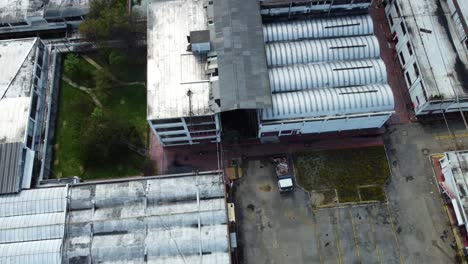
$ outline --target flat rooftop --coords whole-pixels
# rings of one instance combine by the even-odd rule
[[[67,226],[63,253],[64,263],[146,263],[175,264],[179,263],[226,264],[230,263],[229,241],[226,211],[225,193],[222,175],[215,172],[207,172],[198,174],[172,175],[131,179],[109,182],[81,184],[71,186]]]
[[[34,72],[35,45],[38,40],[34,38],[29,39],[7,40],[0,41],[0,67],[1,71],[0,78],[0,144],[16,142],[23,142],[28,116],[30,104],[30,99],[32,83]]]
[[[34,67],[36,50],[36,45],[39,40],[35,38],[28,39],[8,40],[0,41],[0,67],[1,71],[0,78],[0,193],[9,193],[18,192],[21,184],[21,178],[20,165],[25,138],[31,101],[31,90],[34,73]],[[23,183],[27,185],[26,179]]]
[[[181,117],[211,115],[215,112],[210,108],[209,101],[210,87],[209,76],[204,73],[205,57],[192,54],[187,48],[189,44],[187,37],[191,31],[208,30],[205,11],[203,7],[203,1],[187,0],[158,0],[148,5],[148,16],[147,21],[148,25],[147,44],[148,53],[147,104],[147,116],[149,120]]]
[[[59,17],[67,17],[80,16],[88,13],[90,0],[2,0],[0,3],[0,23],[6,23],[19,21],[23,21],[25,18],[37,16],[48,18]]]
[[[423,1],[415,1],[405,0],[403,1],[398,1],[402,14],[405,19],[417,59],[421,73],[424,79],[426,92],[428,97],[436,97],[440,96],[446,99],[452,99],[458,97],[468,98],[468,55],[467,50],[462,47],[456,35],[450,15],[445,3],[441,4],[442,1],[437,0]]]

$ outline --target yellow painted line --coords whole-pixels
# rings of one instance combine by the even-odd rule
[[[435,154],[430,156],[431,158],[440,159],[446,156],[443,154]]]
[[[318,234],[318,230],[317,225],[315,221],[313,221],[314,228],[314,232],[316,239],[317,252],[319,256],[320,262],[322,264],[323,264],[323,261],[321,253],[320,240]]]
[[[464,259],[464,255],[462,249],[462,245],[463,245],[461,241],[458,233],[456,227],[451,227],[450,230],[456,242],[457,248],[457,253],[460,257],[460,261],[461,260],[463,264],[467,262]],[[448,218],[449,214],[448,206],[444,204],[443,207],[447,215]]]
[[[468,137],[468,133],[458,133],[460,134],[449,135],[445,135],[437,136],[433,137],[438,140],[452,139],[457,138],[464,138]]]
[[[339,239],[339,235],[337,229],[337,225],[339,225],[339,212],[336,210],[333,211],[336,212],[337,222],[337,224],[334,228],[335,237],[336,245],[338,252],[339,264],[341,264],[343,263],[342,260],[340,244]]]
[[[377,256],[378,260],[378,263],[381,263],[381,259],[378,245],[377,241],[377,237],[375,231],[373,223],[372,225],[371,217],[368,217],[368,221],[371,228],[371,231],[373,236],[375,247],[375,252]]]
[[[352,229],[355,242],[356,250],[357,255],[359,260],[359,263],[362,263],[362,259],[361,259],[359,247],[358,243],[358,239],[356,233],[352,215],[351,210],[349,210],[350,220],[352,225]]]
[[[395,241],[396,244],[399,257],[400,263],[401,264],[403,263],[402,256],[401,258],[400,246],[396,232],[396,231],[391,214],[388,202],[387,201],[386,206],[387,210],[390,224],[391,224],[392,231]]]

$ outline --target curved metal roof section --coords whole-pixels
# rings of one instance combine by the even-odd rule
[[[60,212],[65,211],[67,192],[67,188],[42,188],[40,189],[24,190],[17,195],[7,195],[1,196],[0,203],[0,217],[6,217],[22,215],[29,215]]]
[[[288,93],[281,93],[273,94],[273,107],[264,109],[263,113],[262,120],[272,120],[302,118],[309,118],[342,115],[360,114],[382,112],[393,112],[394,106],[394,100],[391,88],[387,85],[371,85],[367,86],[361,86],[344,88],[308,90]]]
[[[359,36],[357,37],[352,37],[316,40],[309,40],[271,43],[266,45],[267,62],[268,66],[278,66],[302,63],[309,63],[327,61],[356,60],[375,58],[379,58],[380,54],[379,44],[377,38],[374,36]]]
[[[326,88],[332,88],[354,86],[359,86],[373,84],[385,84],[387,80],[387,76],[385,64],[381,59],[374,60],[348,61],[319,64],[303,64],[284,67],[277,67],[269,70],[270,87],[273,93],[284,92],[289,92],[309,89]]]
[[[264,24],[263,28],[264,42],[288,41],[306,39],[332,38],[350,36],[369,35],[373,34],[374,30],[372,19],[370,15],[363,15],[365,16],[342,17],[338,17],[322,19],[313,19]]]
[[[0,244],[0,263],[21,264],[40,264],[44,263],[51,264],[61,264],[61,255],[62,239],[54,239],[52,240],[44,240],[34,241],[19,243],[12,243]]]

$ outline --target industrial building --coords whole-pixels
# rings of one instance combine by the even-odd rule
[[[22,191],[18,194],[0,195],[0,263],[20,264],[37,263],[57,264],[94,263],[178,263],[227,264],[231,263],[231,244],[228,226],[228,215],[222,174],[215,172],[202,172],[195,174],[162,175],[155,177],[140,177],[110,181],[74,184],[58,187],[45,187]]]
[[[394,100],[392,91],[388,85],[386,67],[381,59],[378,41],[373,35],[373,22],[369,15],[316,19],[310,19],[268,23],[264,25],[264,38],[266,43],[267,61],[273,105],[259,112],[259,138],[290,135],[327,132],[381,127],[394,112]]]
[[[70,188],[68,211],[63,253],[63,264],[84,263],[175,263],[230,264],[230,247],[224,186],[222,175],[214,172],[186,175],[170,175],[117,181],[75,185]]]
[[[30,35],[35,33],[51,31],[64,31],[70,27],[77,27],[89,10],[90,0],[4,0],[0,2],[0,38],[16,36]]]
[[[35,182],[43,169],[43,155],[45,147],[44,141],[47,128],[48,104],[47,99],[51,84],[49,75],[55,71],[50,49],[40,39],[34,38],[25,39],[9,40],[0,41],[0,67],[1,71],[0,80],[0,194],[19,192],[23,188],[34,188]]]
[[[217,1],[173,0],[169,1],[157,1],[149,5],[148,16],[148,118],[151,128],[163,146],[186,145],[220,141],[221,131],[240,130],[244,137],[275,140],[280,136],[375,128],[381,127],[394,112],[394,100],[392,90],[387,84],[387,70],[380,56],[380,48],[374,33],[373,20],[366,14],[319,18],[276,11],[275,16],[265,15],[265,8],[277,8],[289,1],[261,1],[260,5],[252,1],[241,4],[237,1]],[[369,6],[371,1],[330,1],[334,7],[341,3],[350,10],[358,10],[362,14]],[[295,7],[316,6],[317,1],[293,1]]]
[[[446,201],[446,203],[450,205],[450,216],[453,223],[460,228],[460,231],[463,241],[465,252],[468,248],[468,219],[467,215],[468,203],[468,174],[467,176],[468,168],[468,151],[454,151],[450,152],[445,152],[437,161],[438,163],[436,167],[436,175],[439,174],[438,180],[440,189]]]
[[[148,117],[149,126],[164,146],[199,144],[209,142],[219,142],[221,129],[220,113],[242,109],[250,111],[250,116],[256,117],[256,110],[272,104],[266,67],[266,59],[263,42],[261,20],[257,1],[234,1],[172,0],[170,1],[156,1],[148,5]],[[233,8],[242,11],[232,15],[229,14]],[[232,26],[232,21],[236,21],[236,27]]]
[[[402,68],[404,77],[416,115],[460,111],[466,111],[468,106],[468,83],[467,79],[468,71],[468,50],[466,44],[467,1],[452,0],[448,1],[432,0],[424,1],[394,0],[389,3],[385,11],[393,36],[393,40],[400,64]]]

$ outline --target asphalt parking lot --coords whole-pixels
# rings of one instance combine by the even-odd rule
[[[235,183],[235,197],[240,253],[240,263],[400,263],[400,252],[396,232],[388,206],[384,203],[350,207],[312,210],[309,204],[309,196],[299,188],[295,188],[294,192],[280,195],[276,185],[273,167],[268,161],[252,160],[247,163],[246,175]]]

